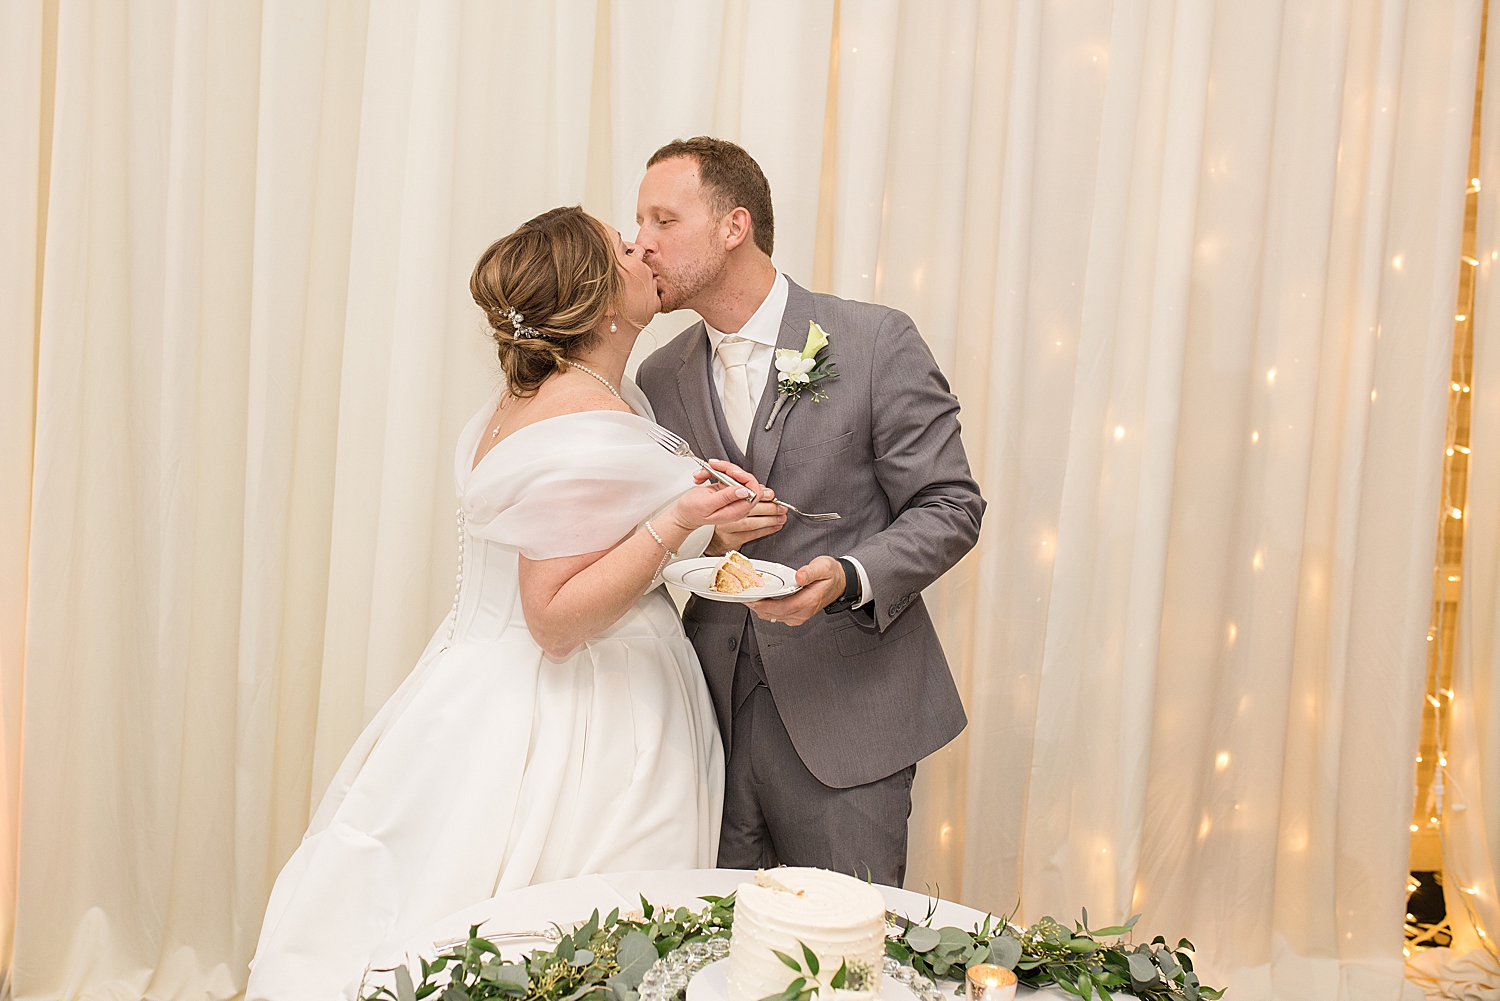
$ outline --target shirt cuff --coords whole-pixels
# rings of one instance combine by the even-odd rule
[[[855,565],[860,583],[860,595],[858,600],[851,608],[857,608],[862,606],[873,600],[873,592],[867,572],[859,560],[847,555],[842,557]]]

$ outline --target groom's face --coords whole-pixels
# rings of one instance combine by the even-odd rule
[[[640,228],[635,242],[643,249],[645,261],[655,274],[663,312],[692,306],[699,295],[712,289],[724,271],[727,256],[725,222],[715,215],[699,181],[697,163],[692,157],[678,157],[655,164],[646,173],[638,193],[637,221]]]

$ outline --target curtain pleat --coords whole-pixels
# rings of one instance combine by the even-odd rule
[[[231,997],[241,989],[269,889],[348,746],[406,673],[451,600],[455,559],[450,453],[459,428],[496,382],[493,354],[466,290],[471,264],[489,242],[548,207],[580,203],[629,237],[646,157],[669,139],[711,133],[743,143],[767,171],[777,208],[776,262],[800,284],[901,308],[914,318],[959,395],[968,454],[990,504],[980,545],[926,595],[971,717],[967,733],[918,769],[908,882],[984,909],[1105,924],[1145,911],[1141,932],[1193,938],[1206,978],[1247,999],[1400,997],[1404,872],[1423,679],[1455,286],[1480,13],[1479,0],[1235,4],[924,0],[433,0],[161,0],[126,5],[63,1],[0,8],[0,154],[0,803],[0,962],[12,944],[16,999]],[[1470,819],[1496,816],[1491,625],[1495,503],[1477,394],[1461,691],[1454,707]],[[1475,368],[1486,371],[1488,257],[1481,262]],[[649,327],[636,360],[694,319],[679,313]],[[1462,848],[1478,868],[1493,850],[1476,833]]]

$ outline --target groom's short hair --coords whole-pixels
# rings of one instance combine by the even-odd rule
[[[737,207],[744,207],[750,215],[754,242],[769,257],[772,253],[774,242],[774,217],[769,183],[757,162],[740,145],[713,137],[701,136],[690,139],[673,141],[658,149],[648,160],[647,169],[663,161],[686,156],[697,163],[700,183],[710,200],[711,209],[723,216]]]

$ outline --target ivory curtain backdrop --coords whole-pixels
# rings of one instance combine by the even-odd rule
[[[710,132],[743,142],[768,170],[779,214],[777,263],[801,283],[910,311],[960,395],[969,452],[991,505],[980,546],[929,595],[972,718],[968,733],[919,772],[910,885],[999,911],[1112,920],[1143,909],[1142,931],[1194,938],[1207,975],[1244,998],[1400,998],[1404,883],[1480,0],[1283,3],[793,0],[419,2],[383,0],[82,1],[1,5],[0,339],[0,677],[7,897],[14,892],[12,994],[20,999],[231,997],[241,988],[269,887],[341,756],[447,610],[454,564],[448,460],[458,428],[496,378],[465,280],[482,247],[538,210],[576,201],[629,232],[645,156],[667,138]]]

